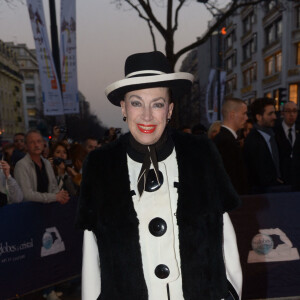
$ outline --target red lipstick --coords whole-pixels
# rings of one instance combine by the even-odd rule
[[[143,133],[150,134],[154,132],[157,126],[158,125],[150,125],[152,124],[147,125],[141,124],[137,124],[139,130]]]

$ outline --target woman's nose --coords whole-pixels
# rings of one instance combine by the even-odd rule
[[[145,121],[149,121],[152,120],[152,112],[151,108],[144,108],[143,114],[143,118]]]

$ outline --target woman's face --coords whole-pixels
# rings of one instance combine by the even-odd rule
[[[159,87],[157,88],[152,88],[128,92],[125,96],[124,101],[121,101],[122,113],[127,119],[128,126],[130,131],[133,136],[140,144],[149,145],[156,143],[162,135],[167,123],[167,119],[171,118],[173,107],[173,103],[169,103],[169,95],[168,88]]]
[[[54,152],[54,158],[61,158],[65,160],[67,159],[67,153],[64,147],[59,145],[59,147],[58,145]]]

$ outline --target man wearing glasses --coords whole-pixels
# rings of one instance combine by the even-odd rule
[[[295,180],[298,181],[300,176],[296,174],[300,172],[295,169],[295,163],[298,158],[299,160],[300,150],[300,140],[299,131],[296,125],[296,121],[298,116],[298,112],[297,105],[293,102],[289,101],[284,104],[282,114],[283,119],[281,123],[276,130],[276,139],[278,146],[282,178],[288,184],[296,184]]]

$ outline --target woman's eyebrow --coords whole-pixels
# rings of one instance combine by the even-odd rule
[[[142,97],[141,97],[137,95],[133,94],[134,95],[130,95],[129,98],[130,99],[133,97],[135,97],[139,99],[139,100],[143,100]]]
[[[158,97],[153,99],[152,98],[152,102],[157,102],[155,101],[163,100],[165,103],[166,101],[164,97]]]

